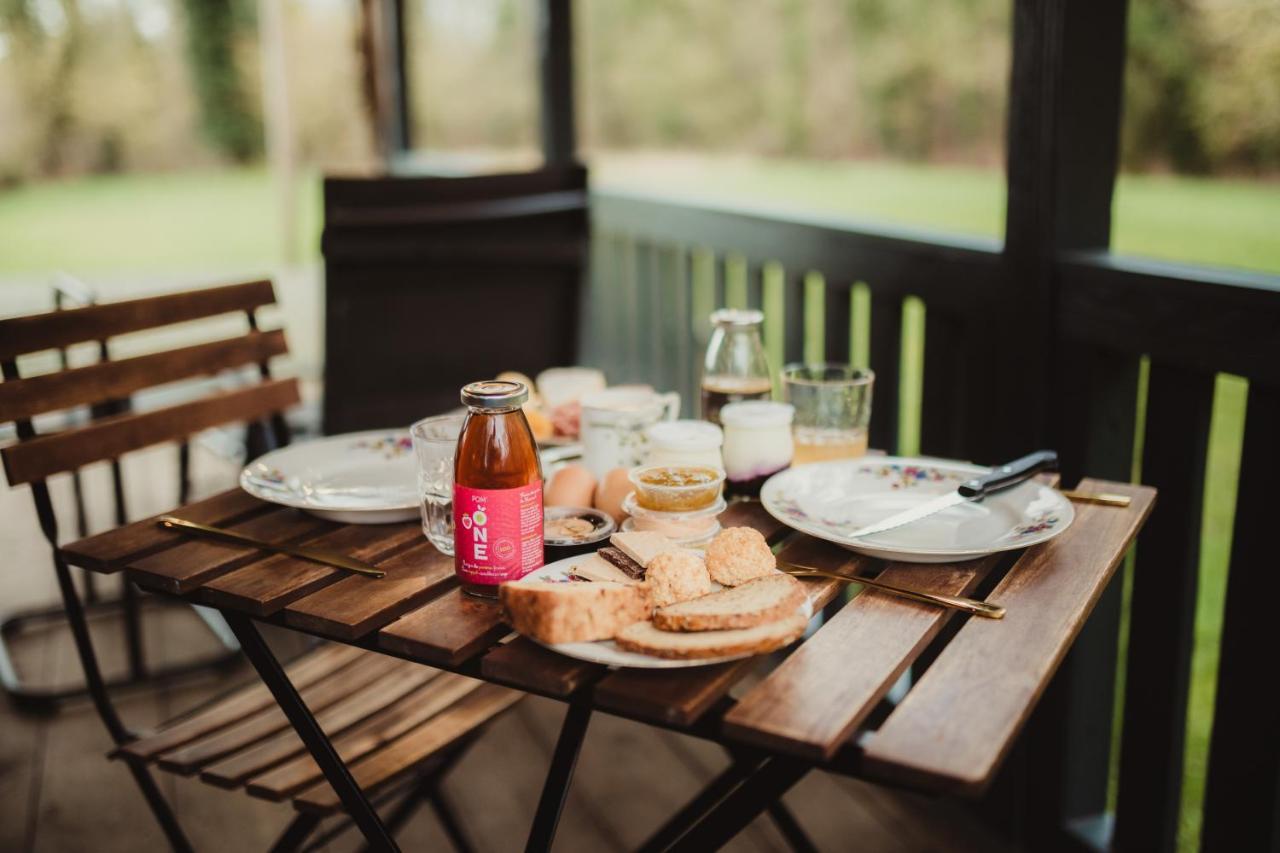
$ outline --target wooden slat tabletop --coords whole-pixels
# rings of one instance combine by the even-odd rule
[[[158,515],[70,543],[62,547],[62,554],[71,564],[102,573],[116,572],[129,561],[168,548],[187,540],[183,535],[157,525]],[[248,517],[253,514],[270,511],[275,507],[253,498],[238,487],[173,511],[186,519],[212,525],[225,525]]]
[[[175,594],[186,594],[222,575],[263,558],[264,554],[260,549],[207,539],[187,539],[170,549],[128,561],[126,572],[131,580],[148,589]],[[298,544],[333,531],[337,526],[301,511],[281,507],[269,512],[253,516],[245,521],[224,526],[238,533],[274,543]]]
[[[347,572],[311,561],[284,555],[274,555],[214,579],[201,587],[200,598],[216,606],[225,607],[259,617],[270,616],[286,605],[348,576]],[[377,565],[384,559],[420,540],[422,536],[420,525],[415,521],[392,525],[345,525],[309,543],[313,547],[330,550]]]
[[[508,633],[509,629],[502,622],[498,603],[469,596],[456,588],[404,616],[381,631],[378,640],[380,647],[430,662],[446,665],[456,665],[483,651]]]
[[[285,608],[284,617],[286,623],[326,636],[346,640],[357,639],[429,601],[456,583],[452,558],[440,553],[428,542],[423,541],[380,562],[377,566],[386,572],[386,577],[379,579],[350,574]]]
[[[613,670],[563,657],[510,633],[496,603],[462,595],[452,574],[452,561],[424,541],[417,522],[379,526],[337,525],[258,501],[235,489],[176,511],[183,517],[229,527],[275,542],[307,542],[372,562],[388,573],[377,581],[307,561],[181,536],[149,519],[66,546],[68,562],[105,573],[125,569],[137,583],[327,637],[473,675],[501,685],[562,699],[585,698],[601,710],[842,768],[852,748],[857,769],[920,787],[973,792],[987,783],[1147,514],[1154,496],[1150,489],[1086,480],[1081,488],[1131,494],[1131,509],[1078,505],[1076,524],[1055,540],[1025,552],[952,565],[890,565],[790,531],[753,502],[734,503],[721,518],[725,526],[752,526],[778,547],[780,559],[852,575],[863,574],[939,592],[965,595],[995,585],[988,598],[1009,608],[1003,622],[969,619],[953,634],[942,630],[956,615],[865,589],[790,653],[684,670]],[[260,685],[236,700],[249,711],[257,746],[233,752],[230,732],[225,759],[206,740],[198,754],[186,755],[182,746],[212,724],[197,717],[152,741],[139,741],[148,756],[273,799],[301,794],[301,806],[326,810],[332,799],[318,771],[277,715]],[[329,653],[294,674],[300,690],[324,698],[324,680],[369,677],[393,678],[394,668],[356,675],[352,658]],[[851,746],[897,677],[927,650],[931,665],[881,726]],[[369,709],[354,699],[319,711],[342,732],[338,751],[358,761],[367,753],[364,723],[346,726]],[[385,714],[405,714],[409,697],[472,690],[480,683],[453,674],[400,686]],[[804,579],[816,612],[843,592],[842,580]],[[504,706],[508,694],[495,687],[475,701],[484,714]],[[747,689],[734,690],[767,664],[773,667]],[[412,737],[417,717],[404,720],[405,737]]]
[[[734,686],[760,664],[761,659],[753,657],[711,666],[685,669],[663,670],[619,669],[605,678],[594,688],[594,701],[600,707],[638,719],[680,726],[692,725]],[[783,548],[779,558],[835,571],[846,563],[851,554],[843,549],[808,537],[800,537]],[[825,606],[840,590],[841,582],[825,579],[802,579],[815,612]]]
[[[816,760],[831,758],[953,614],[936,607],[915,603],[867,589],[837,613],[792,655],[751,691],[725,716],[726,733],[738,740]],[[877,576],[881,580],[935,593],[967,596],[1005,556],[997,555],[954,566],[892,564]],[[875,562],[849,554],[847,571],[852,573]],[[822,702],[810,701],[816,695],[824,697]]]
[[[969,619],[867,744],[864,759],[880,773],[909,782],[974,794],[987,785],[1153,506],[1154,489],[1085,478],[1079,486],[1080,490],[1129,494],[1133,505],[1126,509],[1085,504],[1076,506],[1077,521],[1055,540],[1027,549],[987,599],[1008,609],[1003,620]]]
[[[486,680],[557,698],[567,698],[584,685],[596,680],[608,671],[607,667],[566,657],[551,651],[524,637],[516,637],[488,652],[481,660],[481,672]]]

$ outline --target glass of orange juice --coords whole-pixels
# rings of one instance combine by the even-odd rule
[[[784,399],[795,407],[793,425],[794,455],[792,465],[863,456],[867,451],[874,376],[872,371],[840,363],[796,364],[785,365],[782,372]]]

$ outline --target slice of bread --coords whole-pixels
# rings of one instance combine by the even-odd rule
[[[649,619],[651,603],[648,589],[641,585],[603,581],[591,582],[523,581],[501,585],[498,594],[508,622],[515,631],[544,643],[552,644],[610,639],[628,625]]]
[[[597,553],[594,552],[583,556],[571,564],[570,570],[573,574],[591,581],[608,581],[633,585],[641,584],[641,578],[633,578]]]
[[[615,638],[617,645],[624,650],[670,659],[701,659],[765,653],[786,646],[803,634],[808,620],[802,615],[798,613],[751,628],[695,632],[671,632],[660,630],[651,621],[637,622],[622,630]]]
[[[776,573],[752,580],[738,587],[730,588],[694,599],[660,607],[654,612],[653,621],[655,627],[665,631],[689,632],[748,628],[780,619],[797,610],[805,600],[805,592],[802,584],[788,574]]]
[[[610,544],[619,549],[627,556],[645,568],[653,558],[662,552],[672,550],[677,547],[672,541],[657,533],[649,531],[616,532],[610,536]]]

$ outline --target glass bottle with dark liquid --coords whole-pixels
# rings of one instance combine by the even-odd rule
[[[528,398],[528,389],[520,382],[489,381],[467,384],[460,394],[469,411],[458,439],[454,473],[455,571],[465,592],[478,596],[496,597],[499,583],[516,580],[543,565],[543,498],[541,465],[536,443],[521,407]]]
[[[763,313],[757,310],[737,309],[720,309],[711,315],[713,330],[706,354],[701,389],[701,412],[704,419],[720,425],[720,410],[726,404],[739,401],[769,399],[772,393],[772,381],[761,333]]]

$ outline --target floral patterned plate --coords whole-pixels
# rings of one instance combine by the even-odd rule
[[[1074,508],[1060,492],[1032,480],[993,495],[980,502],[956,506],[910,524],[856,540],[847,539],[845,532],[873,523],[952,490],[971,476],[989,473],[988,468],[965,463],[931,459],[892,457],[869,457],[845,461],[813,463],[784,470],[766,481],[760,497],[766,510],[778,520],[798,530],[870,556],[904,562],[937,563],[973,559],[1001,551],[1016,549],[1051,539],[1067,528],[1074,519]]]
[[[745,655],[687,660],[669,659],[623,650],[612,640],[554,644],[549,644],[534,640],[546,648],[575,659],[617,667],[653,669],[670,669],[706,666],[751,656]],[[556,561],[533,571],[519,581],[535,580],[571,583],[589,583],[590,581],[574,580],[571,572],[572,566],[583,559],[583,555]],[[798,609],[807,618],[813,615],[812,603],[807,598]],[[713,591],[724,588],[712,580]]]
[[[414,454],[408,431],[376,430],[327,437],[286,447],[264,455],[243,469],[240,479],[241,487],[259,499],[305,510],[323,518],[346,523],[380,524],[414,519],[419,515]]]

